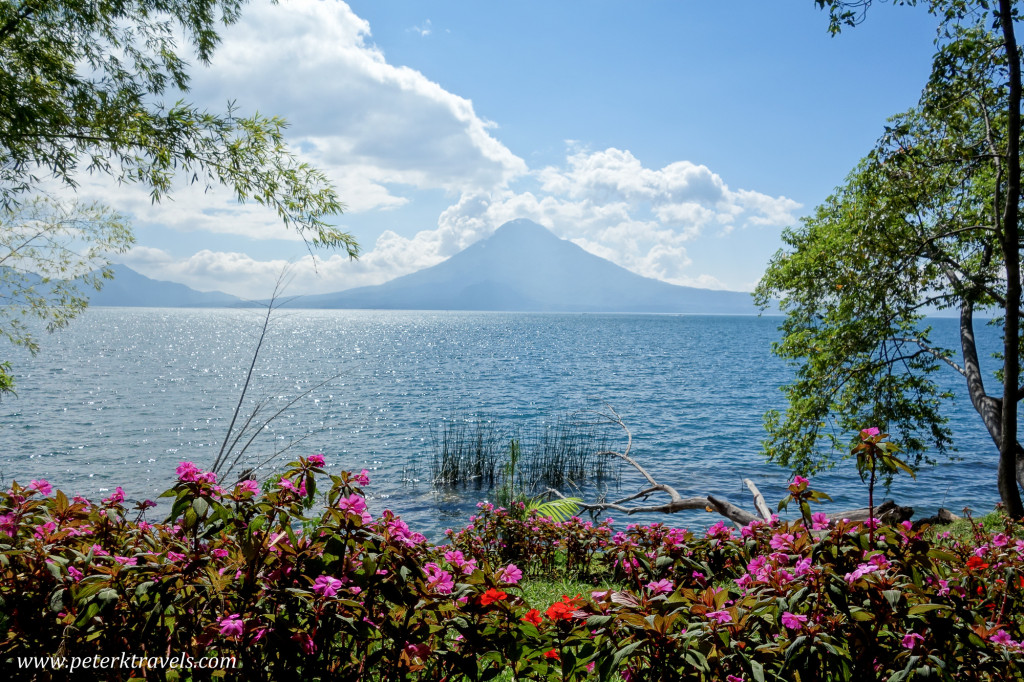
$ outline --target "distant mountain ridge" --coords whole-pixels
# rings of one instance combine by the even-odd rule
[[[114,279],[105,281],[102,290],[98,292],[90,290],[86,291],[90,306],[151,307],[248,307],[252,304],[238,297],[218,291],[212,292],[201,292],[179,283],[151,279],[123,265],[117,264],[112,266]]]
[[[584,250],[576,244],[559,238],[545,228],[531,221],[520,219],[503,224],[489,237],[477,242],[439,264],[374,286],[360,287],[329,294],[304,296],[291,303],[291,307],[318,308],[472,310],[551,312],[620,312],[754,314],[758,312],[749,293],[684,287],[641,276]]]

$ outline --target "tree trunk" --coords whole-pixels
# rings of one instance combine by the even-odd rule
[[[1019,228],[1018,221],[1021,173],[1020,158],[1020,138],[1021,72],[1013,21],[1012,0],[999,0],[999,22],[1003,35],[1009,75],[1007,146],[1007,184],[1003,216],[1002,245],[1006,271],[1006,281],[1003,372],[1003,397],[1001,407],[999,449],[1000,453],[997,478],[1000,495],[1008,514],[1015,518],[1024,518],[1024,510],[1017,482],[1017,391],[1020,376],[1019,357],[1020,344],[1019,323],[1021,296]]]

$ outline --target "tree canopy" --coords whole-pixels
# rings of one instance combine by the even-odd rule
[[[182,99],[189,90],[189,61],[207,65],[219,41],[219,30],[239,20],[243,0],[5,0],[0,3],[0,212],[4,231],[26,217],[23,209],[41,195],[48,195],[50,211],[75,213],[82,206],[66,198],[74,192],[82,173],[106,174],[118,182],[145,186],[155,202],[168,195],[177,176],[209,187],[220,184],[230,188],[240,202],[252,200],[274,209],[284,224],[299,232],[309,247],[339,248],[356,258],[359,249],[353,237],[327,222],[344,207],[326,176],[290,151],[284,141],[285,120],[269,115],[242,116],[232,103],[221,113],[206,111]],[[123,232],[110,233],[112,210],[93,206],[78,215],[73,241],[91,237],[116,252],[126,246]],[[61,297],[28,299],[11,293],[26,290],[8,282],[4,287],[12,313],[35,308],[51,324],[61,325],[82,308]],[[4,336],[32,346],[26,330],[4,326]],[[103,249],[89,251],[94,266],[101,271],[109,262]],[[60,219],[46,234],[49,238],[72,237]],[[63,254],[76,263],[81,250],[49,250],[50,255]],[[18,243],[18,235],[8,235],[0,249]],[[37,214],[28,229],[38,231],[43,224]],[[40,264],[35,272],[49,280],[47,265]],[[0,393],[11,379],[0,370]],[[21,251],[21,267],[33,270]],[[85,229],[84,217],[98,221]],[[72,298],[81,304],[86,299],[77,293]]]
[[[972,402],[1000,452],[999,491],[1010,512],[1020,517],[1023,512],[1016,483],[1020,345],[1019,163],[1020,63],[1008,1],[990,11],[986,3],[934,2],[929,7],[942,18],[932,76],[915,108],[890,120],[878,144],[828,200],[797,228],[784,232],[785,247],[773,258],[756,292],[762,305],[779,298],[786,317],[774,352],[796,365],[796,380],[784,388],[790,408],[766,415],[766,451],[771,459],[807,473],[834,465],[837,452],[848,455],[853,434],[870,425],[890,431],[914,464],[951,447],[951,435],[940,407],[947,395],[936,386],[933,373],[942,369],[960,373]],[[998,315],[1005,347],[992,372],[986,372],[975,343],[976,313]],[[958,348],[944,348],[934,342],[926,315],[935,309],[957,311],[960,319]],[[817,1],[830,9],[833,31],[861,20],[868,4]]]

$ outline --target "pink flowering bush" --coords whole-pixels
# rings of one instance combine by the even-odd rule
[[[127,510],[120,490],[97,503],[64,495],[41,480],[0,493],[0,667],[16,676],[18,656],[166,655],[237,656],[242,671],[111,670],[106,679],[212,679],[223,673],[245,680],[486,680],[508,671],[514,679],[612,680],[875,680],[999,680],[1024,678],[1024,542],[1020,526],[1008,521],[993,534],[978,528],[969,537],[929,539],[922,528],[841,521],[831,525],[809,506],[826,499],[803,478],[793,481],[788,499],[802,511],[797,521],[758,521],[738,530],[720,522],[699,533],[656,524],[615,529],[612,521],[553,521],[516,507],[507,510],[485,505],[465,529],[449,532],[444,545],[433,545],[388,510],[375,515],[363,495],[367,474],[328,476],[322,455],[296,461],[263,491],[250,480],[229,484],[187,462],[178,467],[178,482],[165,495],[173,502],[170,517],[160,524],[145,520],[146,502]],[[557,575],[616,586],[540,604],[527,603],[522,585],[532,577]]]

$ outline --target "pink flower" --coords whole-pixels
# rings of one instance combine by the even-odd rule
[[[505,584],[515,585],[521,580],[523,575],[521,570],[514,564],[510,564],[498,573],[498,580]]]
[[[917,633],[907,633],[902,639],[902,646],[907,649],[913,650],[917,643],[924,640],[923,636]]]
[[[435,563],[430,562],[424,565],[425,570],[428,582],[427,587],[433,589],[440,594],[450,594],[454,587],[454,581],[450,573],[443,570]]]
[[[12,512],[11,514],[0,514],[0,532],[13,538],[17,530],[17,526],[15,522],[15,516]]]
[[[176,474],[180,482],[194,482],[198,474],[202,471],[191,462],[182,461],[176,468]]]
[[[792,485],[798,486],[805,485],[809,484],[809,480],[797,474],[794,478]]]
[[[823,530],[829,528],[829,522],[826,514],[819,512],[811,514],[812,524],[812,530]]]
[[[415,644],[409,643],[404,648],[411,658],[418,658],[425,661],[430,656],[431,650],[429,644],[421,643]]]
[[[788,549],[793,545],[795,538],[793,534],[785,533],[780,533],[776,535],[773,535],[770,541],[770,546],[774,549],[781,551]]]
[[[125,496],[122,487],[118,486],[113,494],[107,498],[102,500],[104,504],[119,504],[124,501]]]
[[[241,619],[239,614],[232,614],[218,621],[219,633],[226,636],[241,637],[244,632],[244,623]]]
[[[260,491],[257,481],[250,479],[245,479],[237,483],[234,492],[235,497],[247,494],[258,494]]]
[[[317,650],[317,646],[310,636],[307,633],[301,632],[293,635],[291,639],[299,643],[300,647],[306,654],[311,655],[315,654]]]
[[[363,497],[357,494],[353,494],[348,497],[339,499],[338,505],[341,510],[346,512],[350,511],[357,514],[360,514],[368,508]]]
[[[722,610],[718,611],[710,612],[706,614],[707,618],[712,619],[720,623],[728,623],[732,621],[731,614],[727,611]]]
[[[878,566],[872,563],[866,563],[858,566],[856,570],[845,575],[845,579],[848,584],[852,584],[867,574],[875,572],[878,570]]]
[[[1018,646],[1018,643],[1011,639],[1011,638],[1007,632],[1003,630],[998,630],[990,636],[990,640],[994,643],[1007,647],[1013,647]]]
[[[353,478],[359,485],[364,486],[369,485],[370,481],[367,469],[363,469],[359,474],[354,476]]]
[[[726,526],[724,522],[719,522],[707,529],[706,537],[713,538],[730,539],[733,533],[732,528]]]
[[[68,572],[75,583],[82,579],[84,576],[83,572],[73,566],[68,566]]]
[[[44,479],[38,480],[30,480],[29,489],[38,491],[42,495],[46,496],[50,495],[52,491],[52,487],[48,481]]]
[[[342,586],[342,581],[331,576],[321,575],[315,580],[313,589],[314,593],[326,597],[336,596],[337,590]]]
[[[286,478],[280,478],[277,483],[278,487],[283,490],[290,491],[296,491],[296,487],[290,479]]]
[[[42,540],[51,533],[55,532],[57,525],[52,521],[48,521],[47,523],[37,526],[34,531],[34,535]]]
[[[798,615],[787,611],[782,614],[781,621],[786,628],[796,630],[802,628],[803,623],[807,623],[808,617],[805,615]]]
[[[407,546],[413,546],[427,539],[421,534],[412,532],[404,521],[397,517],[389,519],[386,527],[392,538]],[[385,518],[389,518],[391,513],[389,510],[384,510]]]
[[[646,588],[656,595],[670,593],[674,591],[674,586],[672,582],[666,579],[661,580],[656,582],[652,581],[646,584]]]
[[[866,441],[880,434],[880,431],[878,427],[869,427],[871,428],[862,429],[860,433],[862,440]]]
[[[318,467],[325,467],[325,457],[321,454],[315,454],[308,457],[308,462],[312,465]]]
[[[726,678],[727,682],[743,682],[743,677],[741,676],[729,675],[728,674]]]
[[[367,506],[363,497],[354,493],[346,498],[341,498],[338,503],[339,508],[346,513],[352,513],[360,516],[363,524],[371,522],[372,518],[367,510]]]

